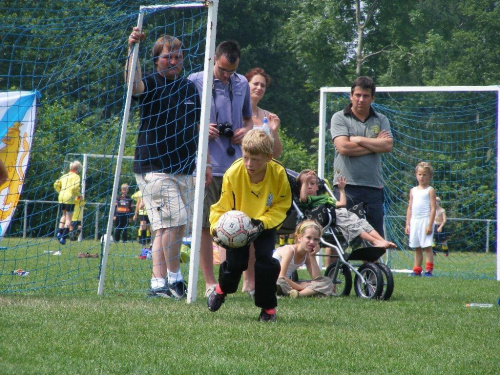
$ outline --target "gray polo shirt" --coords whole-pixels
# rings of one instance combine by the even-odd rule
[[[372,153],[367,155],[359,156],[342,156],[335,147],[334,170],[334,186],[339,175],[346,176],[347,184],[379,188],[383,188],[384,184],[382,176],[382,167],[381,154]],[[371,109],[369,117],[363,123],[352,114],[349,105],[343,110],[337,112],[332,116],[331,123],[331,132],[332,140],[339,136],[361,136],[365,137],[376,138],[381,130],[387,130],[392,134],[388,118],[384,115],[378,113]]]
[[[227,84],[225,85],[219,80],[214,77],[213,83],[214,83],[210,116],[210,123],[222,123],[227,122],[233,125],[233,131],[243,127],[243,117],[251,118],[252,114],[249,85],[246,78],[242,75],[234,73],[230,78],[231,85]],[[208,144],[212,167],[212,172],[213,176],[223,176],[225,172],[233,162],[242,156],[241,145],[231,145],[235,148],[235,153],[232,157],[227,154],[227,150],[230,145],[230,138],[221,136],[216,139],[210,140]],[[199,72],[188,75],[188,79],[195,84],[201,97],[203,86],[203,72]],[[232,111],[231,108],[230,87],[232,91]]]

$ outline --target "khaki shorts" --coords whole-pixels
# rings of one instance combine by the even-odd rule
[[[218,202],[220,198],[222,188],[222,184],[223,176],[213,176],[210,185],[205,188],[204,204],[203,211],[203,219],[202,228],[210,228],[210,224],[209,220],[210,210],[210,206]]]
[[[320,276],[310,281],[310,284],[306,287],[313,290],[319,294],[329,296],[333,294],[333,284],[332,280],[328,277],[324,276]],[[283,277],[279,277],[277,281],[277,286],[281,287],[281,290],[285,296],[289,296],[290,291],[293,289],[286,281]]]
[[[175,175],[154,172],[145,174],[136,174],[136,181],[142,193],[142,198],[145,205],[150,222],[153,231],[186,225],[186,233],[189,233],[192,221],[194,200],[194,177],[190,175],[185,175],[181,174]]]

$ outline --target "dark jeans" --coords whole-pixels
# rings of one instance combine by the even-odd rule
[[[377,188],[353,185],[347,185],[345,189],[347,200],[346,208],[349,209],[355,205],[363,202],[366,213],[366,219],[381,236],[385,238],[384,233],[384,190]],[[335,187],[334,192],[336,199],[339,199],[339,192],[337,187]]]
[[[126,213],[128,214],[117,214],[116,217],[116,226],[114,235],[114,239],[117,243],[119,241],[121,236],[123,241],[128,241],[128,233],[127,229],[128,225],[128,221],[130,216],[130,214]]]
[[[255,239],[254,243],[256,260],[255,265],[255,305],[265,309],[274,308],[277,306],[276,285],[280,270],[280,262],[271,256],[275,247],[276,229],[265,230]],[[228,294],[237,292],[242,273],[247,269],[249,257],[249,246],[241,248],[227,249],[226,254],[226,260],[220,265],[219,272],[219,281],[220,287],[224,293]]]

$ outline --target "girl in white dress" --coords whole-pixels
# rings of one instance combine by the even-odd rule
[[[434,256],[432,248],[433,240],[433,227],[436,211],[436,192],[430,185],[430,181],[433,173],[433,169],[430,163],[424,162],[419,162],[416,167],[416,178],[418,182],[418,186],[414,187],[410,190],[408,207],[407,211],[405,233],[409,235],[409,247],[415,249],[415,257],[413,271],[409,276],[422,276],[422,271],[423,253],[425,250],[426,258],[426,269],[424,276],[433,277],[433,258]]]

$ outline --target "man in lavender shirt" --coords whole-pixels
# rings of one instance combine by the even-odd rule
[[[209,220],[210,206],[219,200],[222,186],[222,178],[225,172],[234,161],[242,156],[241,142],[246,132],[253,128],[252,113],[248,80],[242,75],[236,73],[240,58],[240,47],[235,41],[223,41],[217,47],[215,53],[215,63],[213,73],[212,101],[210,117],[209,140],[208,144],[211,163],[206,166],[212,169],[212,179],[205,192],[202,233],[200,255],[200,265],[205,279],[206,289],[205,296],[209,295],[217,283],[213,269],[213,252],[212,239]],[[188,79],[194,83],[202,96],[203,72],[191,74]]]

